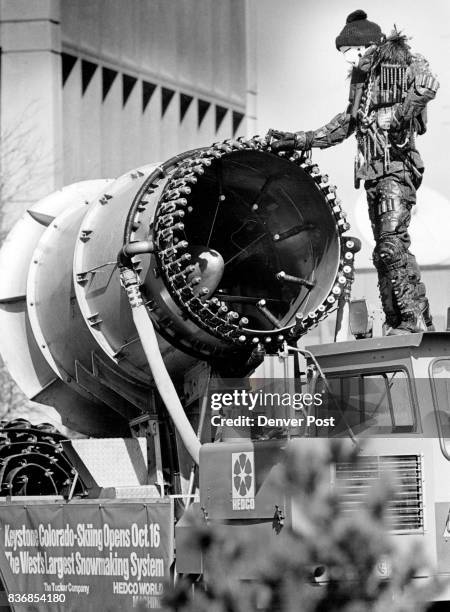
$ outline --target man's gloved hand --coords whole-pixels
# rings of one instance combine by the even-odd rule
[[[272,150],[277,153],[283,151],[305,150],[306,141],[305,132],[298,132],[294,133],[275,130],[272,129],[267,132],[266,140]]]

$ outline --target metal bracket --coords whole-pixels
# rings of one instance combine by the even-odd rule
[[[205,395],[211,372],[210,366],[205,362],[199,362],[199,363],[186,372],[184,379],[184,402],[185,408]]]
[[[136,437],[141,437],[145,436],[147,441],[148,475],[149,483],[157,486],[160,492],[162,498],[165,493],[165,486],[162,461],[160,433],[158,416],[155,414],[147,414],[130,421],[129,423],[132,434]]]
[[[277,505],[275,505],[275,512],[273,518],[272,527],[278,535],[281,531],[284,525],[285,519],[286,518],[284,513],[282,509]]]
[[[90,238],[92,233],[93,233],[93,230],[89,230],[87,229],[85,230],[81,230],[80,236],[80,240],[83,242],[87,242]]]
[[[99,314],[100,313],[93,313],[93,314],[87,317],[88,322],[91,327],[98,325],[102,322],[102,320]]]

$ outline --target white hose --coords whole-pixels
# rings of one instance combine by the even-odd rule
[[[188,452],[197,465],[199,464],[199,453],[201,444],[194,431],[187,417],[175,388],[162,358],[153,324],[146,308],[143,304],[132,308],[133,319],[145,354],[158,391]]]

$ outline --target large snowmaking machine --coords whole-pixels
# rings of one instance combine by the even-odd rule
[[[272,485],[287,437],[302,445],[321,435],[351,437],[370,435],[365,474],[371,478],[388,468],[396,473],[403,494],[393,505],[393,531],[428,541],[428,547],[442,574],[450,573],[450,545],[445,531],[450,499],[438,486],[438,479],[450,473],[446,440],[449,414],[448,394],[434,373],[450,370],[448,335],[436,333],[359,340],[312,347],[306,352],[308,377],[295,356],[299,339],[336,309],[340,315],[350,294],[358,241],[344,234],[350,229],[333,185],[306,154],[274,154],[265,140],[256,137],[223,142],[175,156],[164,163],[135,169],[114,180],[87,181],[67,187],[33,205],[11,231],[0,253],[0,340],[2,357],[15,380],[30,399],[56,408],[64,424],[86,437],[68,440],[47,426],[14,421],[2,427],[0,445],[0,569],[11,607],[25,605],[20,593],[31,593],[41,605],[71,609],[107,601],[111,609],[129,609],[141,602],[157,609],[176,554],[176,572],[195,575],[204,572],[204,558],[189,547],[190,517],[225,524],[231,532],[252,529],[258,538],[273,538],[285,521],[294,521],[287,497],[275,498]],[[311,406],[303,413],[306,426],[289,421],[299,413],[290,405],[283,413],[260,410],[257,423],[235,400],[256,389],[254,380],[314,393],[324,375],[339,407],[325,429]],[[350,466],[337,466],[334,481],[340,480],[349,503],[358,499],[368,480],[352,473]],[[218,410],[211,403],[211,388],[233,397]]]

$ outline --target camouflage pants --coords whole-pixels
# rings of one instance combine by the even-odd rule
[[[411,209],[416,201],[416,189],[420,186],[421,180],[404,171],[382,176],[378,179],[365,181],[371,224],[376,245],[373,254],[373,261],[378,273],[380,296],[386,319],[386,324],[395,328],[401,325],[415,331],[419,331],[422,320],[428,328],[432,326],[432,320],[429,311],[429,305],[425,293],[425,286],[421,281],[420,270],[414,256],[409,250],[411,240],[408,232],[411,216]]]

